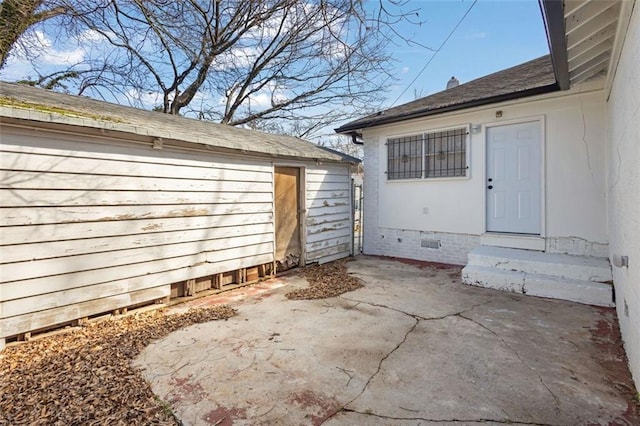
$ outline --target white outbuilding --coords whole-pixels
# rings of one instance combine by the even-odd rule
[[[350,168],[357,160],[293,137],[269,134],[102,102],[9,83],[0,83],[0,349],[8,339],[86,318],[139,305],[247,283],[289,267],[344,258],[352,253],[353,231]]]

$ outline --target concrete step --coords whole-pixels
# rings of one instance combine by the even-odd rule
[[[580,280],[560,277],[537,273],[528,273],[521,271],[508,270],[492,267],[472,265],[468,264],[462,271],[462,281],[466,284],[541,297],[571,301],[590,305],[610,307],[615,306],[613,299],[613,289],[611,284],[584,280]]]
[[[541,274],[574,280],[600,282],[612,281],[611,268],[608,259],[592,257],[542,252],[527,250],[486,246],[478,246],[468,254],[468,265],[492,268],[510,271],[514,270],[530,274]]]

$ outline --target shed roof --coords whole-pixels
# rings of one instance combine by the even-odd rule
[[[64,94],[14,83],[0,82],[0,123],[14,121],[71,126],[79,133],[88,129],[94,129],[128,134],[146,138],[151,142],[155,138],[192,143],[220,149],[259,154],[275,157],[283,157],[307,160],[318,160],[340,162],[353,162],[353,158],[348,158],[322,148],[308,141],[290,136],[273,134],[188,118],[114,104],[83,97]]]
[[[343,125],[334,130],[339,133],[356,133],[364,128],[402,121],[452,111],[545,93],[558,90],[550,54],[522,64],[477,79],[414,101],[372,114]]]

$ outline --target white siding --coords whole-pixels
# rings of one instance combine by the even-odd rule
[[[306,263],[318,262],[322,263],[351,255],[352,235],[352,220],[351,181],[348,166],[317,166],[306,168]]]
[[[257,265],[273,261],[273,171],[271,163],[227,157],[209,153],[191,153],[102,144],[75,136],[3,126],[0,152],[0,341],[6,337],[111,310],[168,296],[171,283]]]
[[[637,388],[640,388],[640,78],[640,3],[636,2],[630,20],[622,51],[615,74],[610,97],[607,103],[609,144],[608,149],[608,203],[611,258],[618,256],[627,256],[629,260],[629,267],[613,267],[613,272],[618,318],[631,372]]]

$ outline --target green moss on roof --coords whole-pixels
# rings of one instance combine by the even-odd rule
[[[70,116],[84,118],[88,118],[102,121],[119,122],[124,122],[118,118],[84,112],[53,106],[29,102],[23,101],[13,98],[0,96],[0,106],[8,106],[27,110],[31,110],[48,113],[53,113],[65,116]]]

